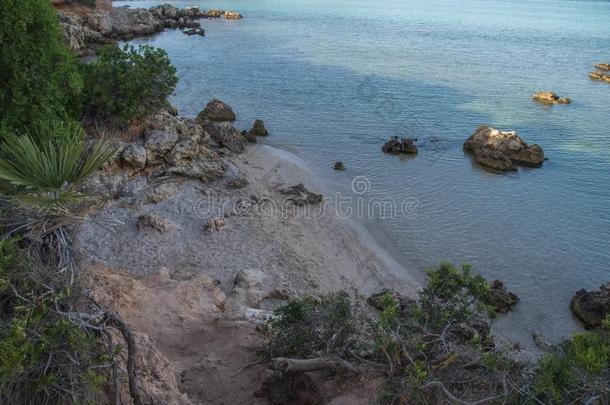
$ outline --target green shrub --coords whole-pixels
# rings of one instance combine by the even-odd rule
[[[65,119],[72,116],[76,107],[75,103],[82,89],[82,80],[78,70],[76,59],[66,48],[63,42],[63,36],[56,14],[48,0],[1,0],[0,5],[0,42],[2,46],[0,53],[0,129],[6,130],[27,128],[40,121],[52,119]]]
[[[292,300],[286,305],[276,310],[269,322],[271,333],[268,352],[272,358],[280,356],[306,358],[314,356],[336,354],[343,355],[351,349],[355,348],[360,342],[360,338],[367,328],[366,321],[358,300],[353,300],[345,291],[323,295],[319,298],[307,297]]]
[[[97,61],[84,67],[85,84],[84,105],[85,114],[89,117],[97,120],[110,121],[115,124],[125,124],[134,118],[141,118],[160,108],[168,106],[168,98],[173,92],[178,81],[175,68],[171,63],[165,51],[148,46],[141,46],[137,49],[126,44],[122,49],[114,45],[105,47],[99,51]]]

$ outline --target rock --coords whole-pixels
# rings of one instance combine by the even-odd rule
[[[204,121],[206,120],[218,122],[231,121],[231,122],[235,120],[236,116],[231,107],[227,104],[219,100],[215,99],[207,104],[203,111],[200,112],[197,118],[200,121]]]
[[[220,123],[208,123],[204,124],[204,130],[210,134],[211,138],[219,144],[219,146],[224,147],[235,153],[244,153],[246,145],[246,140],[242,134],[228,122],[222,122]]]
[[[170,166],[165,170],[165,174],[181,176],[199,180],[205,183],[213,181],[223,177],[227,168],[220,159],[211,159],[198,157],[190,161],[183,162],[176,166]]]
[[[599,63],[595,65],[596,68],[600,70],[610,71],[610,63]]]
[[[250,131],[253,135],[258,136],[267,136],[268,134],[267,128],[266,130],[263,120],[257,119],[254,123],[252,128]]]
[[[161,233],[173,231],[176,227],[174,223],[157,215],[157,214],[152,213],[140,216],[137,221],[137,225],[139,230],[141,231],[148,228],[151,228]]]
[[[602,81],[610,83],[610,74],[603,73],[599,72],[591,72],[589,75],[591,79]]]
[[[344,164],[340,161],[339,161],[334,164],[334,170],[342,171],[345,170]]]
[[[513,309],[515,305],[519,302],[519,298],[511,292],[507,291],[505,287],[501,281],[496,280],[491,283],[491,289],[489,293],[488,299],[488,303],[492,305],[497,313],[506,313]]]
[[[417,302],[410,298],[403,296],[394,290],[385,288],[380,291],[371,295],[371,296],[367,298],[367,303],[373,307],[378,310],[384,310],[383,301],[386,294],[387,294],[398,301],[399,305],[399,309],[402,311],[407,310],[413,306]]]
[[[260,389],[254,394],[258,398],[266,398],[269,404],[274,405],[283,405],[287,404],[300,405],[319,404],[324,403],[323,398],[310,376],[305,373],[285,373],[278,371],[267,370]]]
[[[205,36],[205,31],[204,29],[199,27],[195,27],[195,28],[186,29],[182,31],[185,34],[190,36],[195,35],[201,36]]]
[[[147,160],[147,151],[144,146],[139,144],[134,143],[127,146],[123,151],[121,155],[121,159],[127,164],[132,167],[139,170],[145,167]]]
[[[544,154],[542,148],[537,145],[527,145],[514,131],[504,132],[488,126],[481,126],[468,139],[464,144],[464,151],[473,154],[476,161],[486,168],[496,171],[505,171],[516,170],[516,166],[541,167],[544,160]]]
[[[242,131],[242,135],[247,142],[252,143],[257,143],[257,140],[254,134],[250,131],[244,131],[246,130]]]
[[[249,184],[248,180],[244,178],[236,178],[229,180],[227,184],[227,187],[233,189],[241,189],[247,187]]]
[[[145,140],[144,147],[147,153],[147,164],[156,164],[161,162],[164,160],[164,156],[174,147],[179,140],[179,136],[177,132],[173,131],[163,131],[161,130],[154,129],[145,131]]]
[[[206,232],[219,232],[225,225],[225,219],[221,217],[217,217],[219,218],[214,218],[208,221],[208,222],[205,227]]]
[[[211,9],[203,13],[203,17],[208,18],[219,18],[226,12],[223,10],[215,9]]]
[[[546,104],[571,104],[571,98],[560,98],[556,93],[552,92],[544,91],[546,92],[538,92],[533,95],[533,99],[538,102]]]
[[[399,139],[398,137],[394,136],[382,147],[382,151],[386,153],[395,154],[417,154],[418,152],[417,147],[413,144],[413,140],[409,138],[403,138]]]
[[[233,11],[226,11],[224,15],[226,19],[241,19],[243,18],[241,14],[237,12]]]
[[[602,285],[598,291],[589,292],[583,289],[577,291],[571,302],[570,307],[572,311],[582,322],[587,330],[602,326],[602,322],[610,313],[610,283]]]
[[[312,204],[317,204],[322,202],[323,198],[322,194],[316,194],[306,189],[304,185],[302,183],[282,190],[280,193],[291,196],[286,199],[298,206],[302,206]]]

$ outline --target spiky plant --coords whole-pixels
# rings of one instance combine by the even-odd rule
[[[4,194],[9,201],[18,207],[33,211],[42,216],[60,216],[72,214],[71,209],[86,197],[80,190],[84,182],[97,170],[115,154],[115,149],[105,142],[87,140],[86,133],[78,124],[62,122],[49,122],[35,126],[33,130],[20,134],[11,133],[4,136],[0,152],[0,192]]]

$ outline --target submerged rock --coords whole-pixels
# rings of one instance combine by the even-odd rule
[[[589,75],[591,79],[602,81],[610,83],[610,74],[608,74],[600,72],[591,72]]]
[[[522,140],[514,131],[500,131],[494,128],[487,126],[481,126],[468,139],[464,144],[464,151],[473,154],[476,161],[484,167],[493,171],[512,171],[517,169],[517,166],[539,167],[543,164],[544,158],[544,154],[542,148],[537,145],[529,145]]]
[[[582,322],[587,330],[602,326],[602,322],[610,313],[610,283],[605,285],[602,285],[598,291],[593,291],[589,292],[583,289],[577,291],[571,302],[570,307],[572,311]]]
[[[217,122],[233,121],[237,118],[231,107],[227,104],[217,99],[212,99],[206,106],[199,114],[197,118],[200,121],[205,121],[205,120]]]
[[[398,137],[394,136],[382,147],[382,151],[386,153],[395,154],[417,154],[418,152],[417,146],[413,144],[413,139],[409,138],[403,138],[399,139]]]
[[[610,63],[599,63],[595,65],[596,68],[600,70],[610,71]]]
[[[341,161],[337,161],[334,165],[334,170],[341,171],[345,170],[345,166],[344,165]]]
[[[557,94],[553,92],[546,91],[544,92],[538,92],[533,95],[533,99],[538,102],[546,104],[571,104],[571,98],[560,98]]]
[[[281,190],[282,194],[290,196],[286,199],[298,206],[302,206],[312,204],[317,204],[323,201],[323,197],[321,194],[317,194],[310,191],[306,189],[304,185],[301,182],[300,184]]]
[[[203,28],[197,27],[193,27],[195,28],[186,29],[182,31],[185,34],[190,36],[193,35],[205,36],[205,31]]]
[[[507,291],[505,287],[501,281],[496,280],[491,283],[491,289],[488,298],[488,302],[493,306],[495,311],[499,313],[506,313],[513,309],[519,301],[519,299],[514,293]]]

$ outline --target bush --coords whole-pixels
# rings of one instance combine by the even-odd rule
[[[85,83],[84,106],[85,114],[94,120],[110,121],[115,124],[127,124],[131,119],[144,117],[158,109],[168,105],[168,98],[173,92],[178,81],[175,68],[171,63],[165,51],[148,46],[141,46],[137,49],[126,44],[122,49],[114,45],[103,48],[99,51],[97,61],[84,67]]]
[[[272,333],[267,348],[268,354],[272,357],[291,357],[304,358],[335,354],[344,355],[359,346],[362,334],[368,329],[366,317],[362,311],[359,300],[352,301],[351,297],[345,292],[338,292],[320,296],[319,298],[308,297],[292,300],[286,305],[276,310],[269,323]]]
[[[82,88],[82,82],[75,57],[68,51],[63,42],[63,36],[56,14],[48,0],[1,0],[0,5],[0,41],[2,48],[0,55],[0,127],[5,130],[26,128],[37,122],[52,119],[65,119],[72,116],[76,107],[73,103],[77,100]]]
[[[56,404],[97,403],[101,386],[106,380],[106,375],[102,373],[114,354],[108,353],[97,343],[97,336],[69,317],[62,315],[62,311],[70,311],[74,303],[75,297],[62,275],[54,269],[42,267],[30,261],[17,249],[15,239],[0,240],[0,320],[0,403],[15,404]]]

